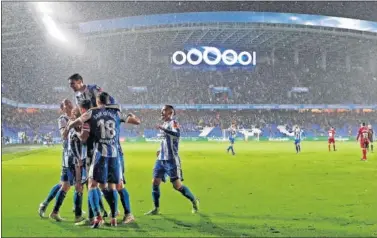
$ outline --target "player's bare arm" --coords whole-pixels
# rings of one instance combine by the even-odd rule
[[[78,135],[79,139],[83,142],[85,143],[87,140],[89,136],[90,131],[90,127],[88,123],[84,123],[82,126],[81,131]]]
[[[126,117],[126,121],[125,119],[126,123],[127,123],[135,125],[139,125],[141,122],[140,118],[139,118],[133,114],[131,113],[129,113]]]
[[[67,131],[64,132],[68,135],[68,131],[73,128],[78,126],[89,120],[91,117],[92,111],[90,110],[86,112],[80,116],[80,117],[73,121],[69,123],[67,127]]]

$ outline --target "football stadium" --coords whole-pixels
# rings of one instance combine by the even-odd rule
[[[2,69],[1,86],[2,212],[2,237],[320,237],[377,237],[377,152],[373,146],[377,123],[377,4],[372,2],[89,2],[2,2]]]

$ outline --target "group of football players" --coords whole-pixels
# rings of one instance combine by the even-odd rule
[[[367,127],[366,123],[362,123],[360,129],[359,127],[358,133],[356,139],[360,145],[360,147],[362,151],[362,156],[361,160],[363,161],[367,161],[367,152],[370,151],[373,153],[373,143],[375,135],[372,125],[369,124]],[[336,151],[335,141],[335,137],[336,133],[334,126],[333,128],[332,126],[328,132],[328,147],[329,153],[331,150],[331,145],[333,145],[333,151]]]
[[[55,205],[49,217],[57,221],[63,221],[58,212],[71,186],[75,185],[74,201],[75,225],[88,224],[93,228],[97,228],[104,224],[104,219],[109,216],[102,201],[102,195],[110,206],[110,226],[117,226],[118,206],[118,194],[124,210],[124,215],[122,223],[127,224],[136,221],[131,212],[129,193],[125,187],[126,182],[124,177],[125,163],[119,136],[121,123],[128,123],[137,125],[141,123],[139,118],[131,113],[123,115],[119,106],[111,96],[96,85],[85,85],[82,77],[77,73],[68,78],[70,86],[75,93],[76,108],[69,99],[64,99],[60,106],[62,115],[58,119],[59,130],[63,141],[62,169],[60,182],[51,189],[47,197],[40,205],[38,211],[39,215],[43,217],[50,202],[55,198]],[[163,124],[156,127],[161,131],[162,138],[160,149],[157,153],[157,160],[153,169],[152,194],[154,208],[145,215],[159,215],[160,182],[165,182],[166,176],[169,176],[174,188],[191,201],[194,214],[198,211],[199,201],[192,193],[188,187],[182,184],[183,179],[180,158],[178,154],[179,146],[180,130],[177,121],[173,119],[175,112],[174,107],[166,104],[161,111],[161,117]],[[88,219],[83,218],[82,204],[84,185],[88,190]]]

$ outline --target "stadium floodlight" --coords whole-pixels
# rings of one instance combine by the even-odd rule
[[[49,15],[45,14],[42,19],[43,22],[46,28],[50,35],[62,42],[67,42],[67,39],[63,34],[57,27],[56,24]]]

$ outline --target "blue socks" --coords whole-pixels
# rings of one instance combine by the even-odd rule
[[[181,194],[187,198],[192,202],[195,202],[195,198],[194,196],[189,189],[189,188],[184,185],[183,184],[179,190],[178,188],[178,190]]]
[[[75,191],[74,194],[74,198],[75,212],[75,216],[77,217],[81,217],[82,215],[82,204],[83,194],[80,192]]]
[[[56,198],[56,196],[58,192],[61,187],[61,184],[59,183],[60,184],[56,184],[50,191],[47,197],[43,203],[46,206],[52,201],[55,196]]]
[[[105,199],[110,207],[111,207],[113,202],[112,198],[110,194],[110,191],[106,188],[107,189],[103,189],[102,192],[104,196]],[[98,192],[100,195],[101,189],[100,191],[98,187]]]
[[[90,189],[88,193],[90,205],[92,209],[94,217],[95,216],[100,216],[100,212],[99,197],[97,192],[96,189]]]
[[[130,203],[129,194],[127,190],[125,189],[127,188],[124,188],[118,191],[122,205],[123,206],[125,215],[130,214],[131,212]]]
[[[159,185],[152,185],[152,196],[155,208],[159,208],[160,190]],[[193,203],[195,202],[195,197],[192,193],[189,188],[184,185],[182,185],[180,189],[178,189],[179,192]]]
[[[155,208],[159,208],[160,191],[159,185],[153,185],[152,190],[152,196]]]
[[[60,189],[57,194],[56,196],[56,200],[55,205],[53,209],[54,214],[55,213],[58,213],[61,206],[66,196],[66,192],[61,189]]]
[[[110,189],[112,190],[107,190],[109,201],[111,201],[112,202],[108,205],[110,205],[111,213],[111,217],[114,218],[116,217],[118,202],[118,195],[116,190],[114,189]]]
[[[91,205],[90,202],[89,193],[88,195],[88,213],[89,211],[88,218],[90,219],[94,218],[94,213]]]
[[[227,149],[228,153],[230,149],[234,155],[234,150],[232,145],[230,145]]]
[[[102,198],[101,191],[97,186],[96,190],[98,194],[99,200],[99,202],[100,210],[104,212],[105,210],[105,209]]]

